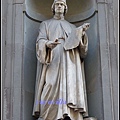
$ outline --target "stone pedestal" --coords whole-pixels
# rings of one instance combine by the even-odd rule
[[[97,118],[91,117],[87,117],[89,118],[84,118],[84,120],[97,120]]]

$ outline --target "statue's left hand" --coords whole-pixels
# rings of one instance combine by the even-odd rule
[[[82,25],[83,31],[85,31],[90,27],[90,23],[85,23]]]
[[[83,37],[85,35],[85,31],[90,27],[90,23],[84,23],[82,26],[83,30],[82,35],[83,33]]]

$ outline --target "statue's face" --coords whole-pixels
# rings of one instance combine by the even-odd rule
[[[64,12],[65,7],[64,2],[60,1],[57,1],[55,4],[55,13],[59,13],[63,14]]]

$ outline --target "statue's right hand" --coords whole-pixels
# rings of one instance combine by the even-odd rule
[[[47,47],[51,49],[54,49],[58,44],[62,44],[59,42],[58,42],[57,38],[55,41],[48,41],[46,44]]]

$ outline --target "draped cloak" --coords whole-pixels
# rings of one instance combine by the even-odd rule
[[[36,113],[39,114],[39,117],[44,119],[45,120],[56,120],[61,118],[66,114],[72,118],[72,120],[83,120],[79,118],[79,114],[84,114],[86,117],[87,113],[87,106],[86,89],[85,85],[84,66],[84,62],[81,60],[86,56],[88,48],[88,39],[86,33],[84,37],[82,37],[82,27],[78,29],[74,25],[70,23],[65,20],[57,20],[53,18],[52,19],[44,21],[40,24],[39,33],[36,43],[36,53],[38,61],[37,66],[36,84],[35,89],[35,97],[33,111],[33,116],[36,116]],[[59,43],[62,43],[57,45],[54,49],[47,48],[46,46],[46,42],[51,41],[55,41],[57,38]],[[60,104],[60,100],[65,101],[61,103]]]

